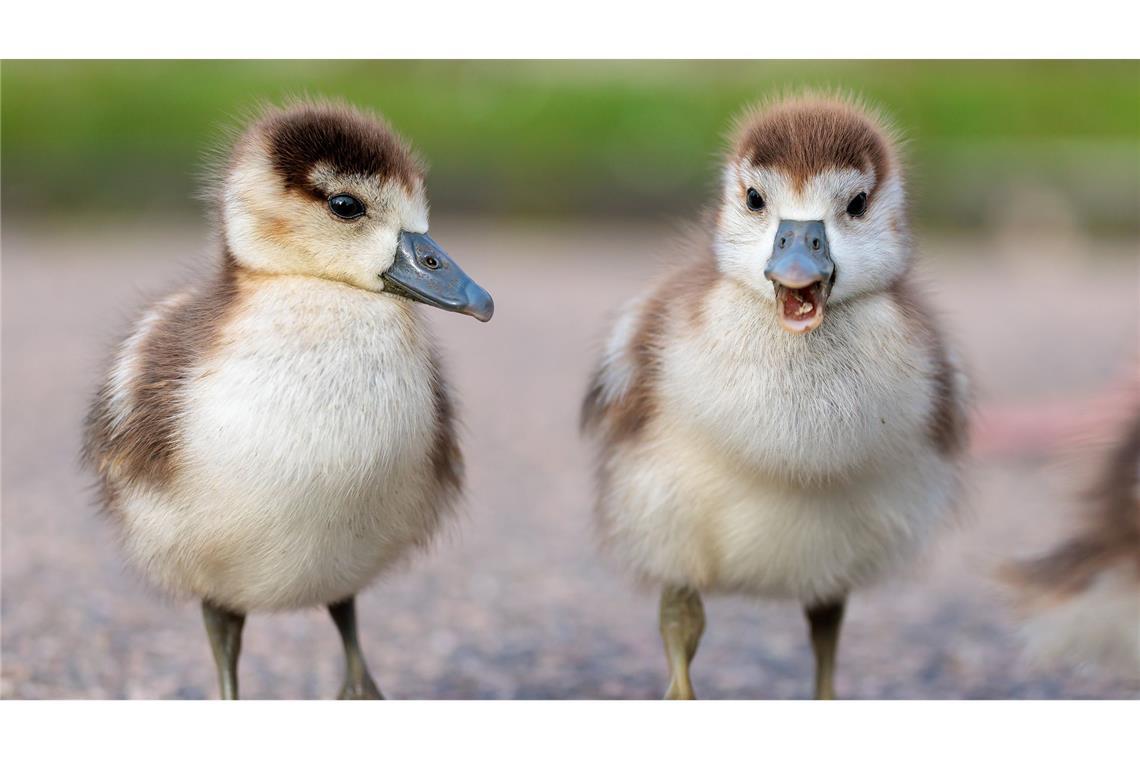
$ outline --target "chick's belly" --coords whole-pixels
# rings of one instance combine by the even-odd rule
[[[169,509],[160,513],[179,530],[156,535],[147,551],[162,568],[164,585],[244,610],[284,608],[327,603],[356,592],[415,545],[428,542],[442,508],[434,497],[431,456],[436,424],[426,365],[411,359],[394,363],[362,358],[350,363],[342,358],[358,356],[342,349],[338,356],[304,355],[278,369],[264,351],[250,350],[249,356],[220,358],[195,384],[181,433],[177,482],[164,490]]]
[[[661,583],[686,585],[710,592],[735,592],[812,601],[834,598],[880,577],[885,571],[914,552],[949,513],[957,479],[951,468],[924,454],[917,454],[913,460],[824,486],[807,488],[768,479],[741,470],[708,452],[682,446],[655,446],[652,451],[627,452],[613,460],[608,488],[601,501],[601,521],[613,548],[642,577]]]
[[[418,544],[428,541],[437,528],[431,485],[408,476],[396,489],[390,481],[327,484],[320,488],[318,478],[310,488],[284,487],[253,492],[216,488],[205,494],[192,489],[128,499],[124,505],[125,533],[130,557],[156,584],[175,595],[201,597],[240,611],[284,609],[324,604],[355,594]]]
[[[199,388],[183,431],[176,479],[151,503],[139,499],[127,526],[138,564],[163,587],[178,594],[203,597],[238,610],[283,609],[328,603],[355,593],[417,544],[426,542],[434,531],[440,507],[433,502],[430,456],[433,433],[429,399],[411,399],[399,415],[380,415],[362,397],[319,404],[304,396],[276,394],[277,404],[230,381],[226,372],[219,372]]]

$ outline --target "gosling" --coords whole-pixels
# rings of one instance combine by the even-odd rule
[[[725,593],[798,600],[805,608],[816,665],[815,697],[833,699],[836,650],[847,597],[917,553],[954,512],[967,433],[966,381],[912,280],[913,251],[904,188],[904,173],[893,136],[879,118],[851,100],[805,95],[754,109],[741,120],[723,167],[719,201],[707,223],[711,243],[694,245],[684,263],[623,309],[609,338],[583,404],[582,424],[598,450],[596,520],[604,542],[640,579],[660,588],[660,626],[670,677],[666,698],[695,698],[689,670],[705,625],[702,595]]]
[[[1069,538],[1038,558],[1018,563],[1006,571],[1006,577],[1014,582],[1020,592],[1019,604],[1028,618],[1023,632],[1028,658],[1038,662],[1053,660],[1084,666],[1095,666],[1130,679],[1140,679],[1140,405],[1135,405],[1100,464],[1100,470],[1086,495],[1084,520]]]
[[[370,582],[428,543],[453,511],[464,475],[450,393],[442,375],[435,344],[412,303],[418,302],[488,321],[493,314],[493,300],[429,237],[424,168],[408,146],[381,120],[342,104],[305,103],[267,110],[236,141],[216,192],[221,249],[208,275],[150,307],[118,348],[86,419],[84,459],[97,476],[103,509],[117,527],[128,561],[158,588],[177,597],[200,599],[223,698],[236,699],[242,628],[247,613],[327,606],[343,640],[347,671],[340,698],[381,698],[358,643],[354,598]]]

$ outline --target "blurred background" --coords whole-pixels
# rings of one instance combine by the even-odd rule
[[[1102,445],[1119,427],[1135,383],[1140,302],[1140,63],[1131,62],[634,62],[4,61],[0,73],[2,176],[2,517],[0,521],[0,694],[4,697],[212,697],[212,664],[195,605],[159,601],[120,565],[112,533],[96,514],[77,460],[80,421],[108,349],[144,302],[187,277],[216,251],[197,188],[204,160],[258,103],[302,95],[340,98],[378,109],[429,159],[434,236],[495,296],[498,311],[491,325],[430,313],[462,404],[470,485],[465,519],[406,574],[381,581],[361,602],[362,636],[380,687],[394,698],[657,697],[666,688],[653,594],[636,590],[592,542],[589,456],[576,433],[576,413],[588,370],[612,312],[678,250],[678,234],[714,196],[721,150],[732,118],[756,99],[808,87],[856,92],[889,115],[905,135],[924,279],[976,378],[977,410],[968,516],[915,571],[855,598],[844,635],[838,683],[841,696],[893,698],[1131,697],[1140,685],[1127,675],[1022,659],[1017,609],[993,573],[1005,562],[1052,546],[1080,518],[1080,494]],[[709,698],[808,697],[811,658],[800,613],[793,605],[722,599],[709,604],[709,628],[693,669],[697,692]],[[254,618],[247,627],[242,693],[261,698],[329,697],[337,691],[340,663],[336,633],[321,612]]]
[[[10,213],[45,212],[73,218],[78,215],[194,214],[195,177],[206,150],[224,143],[224,127],[236,124],[259,102],[301,95],[339,97],[380,110],[417,145],[433,166],[431,192],[436,206],[448,212],[657,219],[691,210],[707,199],[729,120],[760,97],[805,87],[853,91],[882,107],[909,137],[918,217],[924,224],[956,230],[1003,223],[1012,197],[1024,196],[1021,213],[1106,234],[1137,234],[1137,64],[1133,62],[797,62],[459,62],[9,61],[3,67],[4,206]]]

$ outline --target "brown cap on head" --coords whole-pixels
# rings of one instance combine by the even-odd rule
[[[852,168],[862,171],[873,170],[878,184],[898,166],[890,132],[880,119],[855,102],[840,98],[808,95],[778,101],[753,108],[739,120],[733,144],[733,154],[737,160],[746,160],[753,165],[782,171],[799,185],[820,172],[835,168]]]
[[[419,159],[384,120],[346,105],[329,103],[300,103],[280,110],[274,109],[267,112],[258,124],[258,128],[265,136],[273,167],[289,189],[297,188],[314,194],[318,191],[310,184],[310,173],[315,165],[324,164],[341,174],[377,177],[382,180],[394,179],[410,190],[423,178],[424,168]]]

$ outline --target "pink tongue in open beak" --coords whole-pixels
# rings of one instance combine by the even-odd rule
[[[823,288],[819,282],[803,288],[790,288],[777,284],[776,294],[781,324],[785,330],[795,334],[805,334],[818,327],[823,322],[824,310]]]

